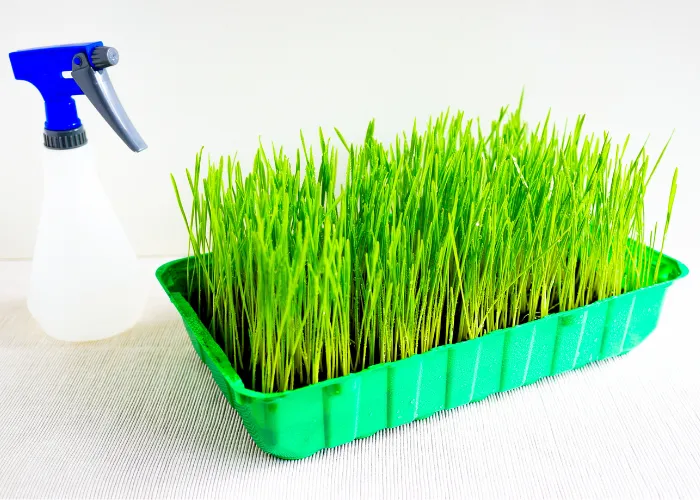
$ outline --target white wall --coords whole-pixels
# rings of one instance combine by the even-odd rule
[[[133,154],[120,142],[83,97],[78,98],[80,113],[99,160],[99,173],[130,238],[141,255],[180,254],[186,251],[185,236],[172,193],[169,172],[181,177],[201,145],[214,155],[237,151],[247,166],[259,139],[296,148],[300,127],[314,138],[317,126],[338,127],[351,139],[361,138],[369,118],[377,117],[379,135],[387,137],[450,106],[489,120],[496,116],[499,106],[516,102],[522,87],[526,88],[526,115],[532,119],[542,118],[550,106],[559,124],[583,112],[588,114],[588,130],[610,130],[620,142],[631,132],[634,146],[642,143],[650,133],[650,148],[655,154],[675,128],[676,133],[649,200],[652,214],[663,217],[672,168],[679,165],[681,183],[668,253],[692,262],[698,249],[698,146],[700,142],[700,36],[698,32],[700,8],[695,0],[649,1],[592,0],[579,2],[557,0],[504,2],[444,0],[405,1],[351,1],[340,7],[330,0],[261,2],[232,0],[116,0],[59,2],[51,0],[2,0],[0,11],[0,53],[41,45],[99,39],[120,49],[121,63],[109,72],[122,101],[150,147],[145,153]],[[8,59],[0,64],[0,148],[0,258],[31,257],[41,195],[40,149],[43,112],[41,97],[28,83],[13,81]]]

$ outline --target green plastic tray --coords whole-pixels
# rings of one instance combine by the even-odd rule
[[[247,389],[221,349],[185,298],[187,258],[163,264],[155,274],[181,315],[195,351],[210,370],[215,381],[229,402],[234,406],[255,443],[264,451],[283,459],[301,459],[324,449],[341,445],[377,432],[431,416],[437,412],[480,400],[495,393],[527,385],[546,377],[574,369],[595,361],[627,353],[643,341],[656,327],[666,290],[674,281],[689,273],[685,265],[664,255],[658,284],[511,328],[495,331],[476,339],[435,348],[425,353],[402,360],[373,366],[360,372],[281,393],[266,394]]]

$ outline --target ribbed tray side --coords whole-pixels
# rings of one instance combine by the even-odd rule
[[[656,328],[666,290],[672,281],[687,274],[687,268],[665,256],[666,267],[677,266],[669,281],[563,313],[556,314],[518,326],[493,332],[476,339],[436,348],[400,361],[373,366],[361,372],[282,393],[266,394],[246,389],[224,354],[183,296],[185,259],[166,264],[157,271],[158,278],[182,317],[194,349],[210,370],[215,381],[229,402],[234,406],[255,443],[263,450],[280,458],[295,459],[307,457],[322,449],[336,446],[449,409],[483,399],[493,394],[533,383],[547,376],[559,374],[598,360],[626,353],[644,340]]]

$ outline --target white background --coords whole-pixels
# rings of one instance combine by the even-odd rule
[[[670,288],[657,331],[630,355],[512,392],[295,463],[273,461],[258,452],[189,346],[180,319],[154,281],[148,313],[134,330],[110,342],[66,347],[41,336],[23,307],[30,262],[0,262],[0,341],[0,394],[9,397],[0,437],[7,437],[6,491],[36,496],[205,496],[293,495],[326,498],[332,489],[370,497],[414,496],[621,497],[699,497],[700,384],[698,308],[700,260],[700,158],[700,5],[696,0],[480,1],[467,0],[333,1],[145,0],[0,0],[0,53],[49,44],[101,40],[120,49],[121,63],[109,72],[124,105],[150,147],[135,155],[120,142],[83,96],[76,98],[104,186],[140,256],[172,256],[186,253],[186,240],[168,174],[181,178],[201,146],[213,155],[238,153],[247,168],[259,140],[296,148],[300,128],[313,138],[319,125],[340,128],[349,139],[359,140],[373,116],[384,139],[449,107],[489,121],[503,104],[515,104],[523,87],[526,91],[525,115],[532,122],[543,118],[550,107],[558,125],[587,113],[587,132],[609,130],[620,143],[629,132],[633,151],[646,140],[654,157],[675,129],[674,138],[647,197],[650,221],[664,219],[672,169],[680,167],[679,186],[667,252],[689,265],[692,275]],[[42,98],[30,84],[13,80],[8,58],[0,62],[0,260],[31,258],[41,199]]]
[[[522,87],[526,89],[526,118],[535,121],[543,118],[550,107],[559,126],[585,112],[589,131],[609,130],[620,143],[629,132],[636,148],[649,136],[649,150],[654,156],[675,129],[675,135],[648,197],[650,217],[663,219],[672,168],[680,166],[680,184],[667,252],[696,267],[699,244],[697,225],[700,117],[700,5],[692,0],[652,1],[595,0],[583,2],[547,1],[367,1],[337,2],[313,0],[263,2],[211,0],[186,1],[116,0],[58,2],[54,0],[3,0],[0,12],[0,47],[4,52],[48,44],[100,40],[119,49],[122,62],[109,72],[126,109],[150,147],[138,155],[125,148],[83,96],[76,99],[107,191],[138,254],[143,255],[178,255],[186,252],[185,232],[172,193],[169,172],[181,179],[201,146],[214,156],[237,152],[248,169],[259,138],[292,149],[299,145],[299,129],[315,139],[317,126],[340,128],[348,138],[360,139],[370,118],[376,118],[379,136],[386,139],[410,127],[415,116],[420,123],[449,106],[489,121],[503,104],[516,104]],[[40,95],[30,84],[13,80],[8,58],[0,66],[0,148],[0,258],[31,258],[42,193],[40,160],[43,107]]]

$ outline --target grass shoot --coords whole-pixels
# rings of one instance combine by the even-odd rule
[[[176,182],[172,179],[188,233],[192,258],[188,271],[189,299],[248,387],[267,393],[287,390],[355,372],[374,364],[406,358],[444,344],[459,342],[652,284],[658,279],[660,256],[651,250],[658,242],[656,225],[650,232],[644,223],[644,194],[659,161],[652,165],[644,148],[629,162],[623,162],[628,142],[615,146],[607,134],[600,137],[583,135],[583,116],[570,132],[560,133],[547,119],[532,129],[521,119],[521,105],[510,115],[505,108],[485,131],[477,121],[444,112],[421,132],[416,127],[387,146],[375,139],[374,122],[370,122],[363,144],[349,144],[337,130],[336,135],[348,157],[345,180],[337,179],[338,151],[321,131],[316,156],[302,137],[302,148],[292,158],[274,147],[270,155],[260,146],[250,174],[243,178],[240,163],[230,157],[204,166],[201,151],[186,179],[194,200],[189,211],[184,208]],[[660,239],[661,250],[669,227],[677,179],[674,174],[665,224]]]

